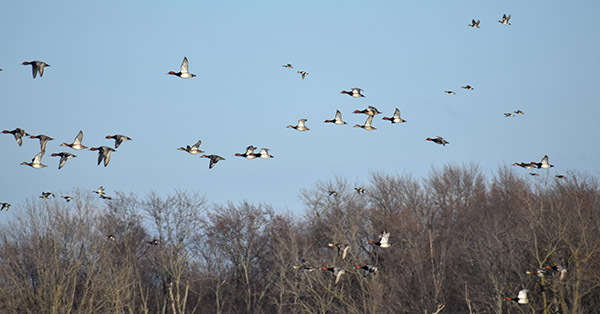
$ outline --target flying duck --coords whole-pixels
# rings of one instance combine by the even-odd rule
[[[305,126],[307,119],[300,119],[299,121],[298,119],[298,123],[296,126],[290,125],[287,126],[287,128],[291,128],[295,129],[299,131],[306,131],[311,130]]]
[[[78,134],[74,140],[72,144],[63,143],[59,146],[67,146],[73,148],[71,149],[80,150],[87,148],[88,147],[81,144],[83,137],[83,133],[81,129]]]
[[[479,27],[480,21],[481,20],[477,20],[477,21],[474,19],[473,18],[471,24],[467,25],[474,28],[481,28]]]
[[[243,153],[236,153],[235,156],[243,157],[249,159],[253,159],[257,157],[258,155],[253,151],[257,149],[258,148],[252,145],[251,145],[247,147],[245,152]]]
[[[199,140],[192,146],[188,145],[187,144],[185,148],[183,147],[179,147],[178,150],[185,151],[193,155],[203,153],[204,151],[199,149],[199,147],[201,144],[201,140]]]
[[[383,120],[387,120],[391,121],[392,124],[399,123],[403,123],[407,121],[401,118],[400,110],[397,108],[396,107],[394,113],[392,117],[383,117]]]
[[[133,140],[129,137],[124,135],[118,134],[116,134],[111,136],[109,135],[108,135],[104,138],[109,139],[114,139],[115,141],[115,149],[119,147],[123,142],[129,140]]]
[[[54,139],[48,136],[42,134],[34,136],[32,135],[31,134],[30,138],[34,138],[39,139],[41,151],[45,151],[47,142],[53,140],[55,140]]]
[[[370,124],[372,124],[373,116],[371,115],[369,115],[366,120],[364,125],[361,125],[357,124],[353,127],[359,127],[369,131],[371,130],[375,130],[377,129]]]
[[[44,68],[46,67],[50,67],[50,65],[44,62],[40,61],[26,61],[21,64],[26,65],[31,65],[32,67],[32,73],[34,80],[39,72],[40,77],[42,77],[44,73]]]
[[[99,147],[93,147],[89,149],[92,151],[98,151],[98,164],[99,166],[103,159],[104,161],[104,167],[105,167],[109,164],[112,152],[116,151],[116,150],[110,147],[106,146],[101,146]]]
[[[375,242],[371,240],[368,241],[368,244],[376,245],[382,248],[388,248],[392,245],[389,242],[390,233],[385,230],[383,230],[381,234],[379,236],[379,240],[376,242]]]
[[[362,91],[362,89],[358,88],[352,88],[351,91],[347,91],[343,90],[340,92],[343,94],[347,94],[352,97],[357,98],[366,97],[361,93]]]
[[[184,57],[183,62],[182,60],[181,68],[180,72],[169,71],[168,74],[177,76],[185,79],[194,77],[197,75],[189,73],[188,66],[188,61],[187,57]]]
[[[341,112],[338,110],[336,110],[336,113],[334,119],[330,120],[326,120],[323,122],[328,123],[333,123],[339,125],[343,125],[348,123],[342,120]]]
[[[356,110],[352,113],[361,113],[366,114],[370,116],[374,116],[381,113],[378,109],[373,106],[367,106],[369,107],[363,110]]]
[[[309,73],[305,71],[297,71],[297,73],[301,74],[302,79],[304,79]]]
[[[1,208],[0,206],[0,211],[4,210],[8,211],[9,207],[12,206],[10,203],[2,202],[1,204],[0,202]]]
[[[7,130],[3,130],[2,133],[5,134],[12,134],[14,137],[16,141],[19,146],[22,146],[22,137],[25,136],[29,136],[29,134],[24,131],[24,130],[20,128],[17,128],[11,131]]]
[[[344,260],[346,257],[351,247],[349,244],[345,244],[337,242],[333,242],[328,244],[329,247],[336,247],[337,249],[338,255],[340,255],[342,260]]]
[[[58,153],[52,153],[51,156],[56,157],[61,157],[59,163],[58,169],[61,169],[65,164],[68,159],[72,158],[77,157],[76,155],[66,152],[62,152]]]
[[[204,158],[210,158],[209,169],[212,169],[217,162],[223,160],[225,160],[226,159],[222,157],[217,155],[203,155],[199,157]]]
[[[263,159],[267,159],[274,158],[274,156],[270,154],[269,153],[269,149],[265,148],[261,148],[260,152],[259,153],[259,157]]]
[[[529,290],[527,289],[523,289],[518,292],[518,296],[514,298],[510,297],[506,297],[505,300],[509,301],[513,301],[518,303],[519,304],[528,304],[529,302],[527,295],[527,294]]]
[[[431,141],[437,144],[439,144],[445,146],[447,144],[449,144],[450,143],[443,138],[444,137],[438,136],[435,138],[429,138],[431,137],[426,138],[427,141]]]
[[[334,285],[337,285],[339,282],[341,277],[345,272],[345,270],[343,268],[339,267],[326,267],[324,266],[320,269],[331,271],[334,276],[335,276],[335,280]]]
[[[503,15],[502,19],[498,21],[500,23],[506,25],[512,25],[509,22],[509,21],[511,17],[511,15],[509,15],[503,14]]]
[[[42,165],[41,159],[42,161],[42,158],[45,153],[45,151],[42,151],[37,154],[34,157],[30,163],[26,162],[22,162],[21,165],[25,165],[29,166],[33,168],[43,168],[48,166],[43,164]]]
[[[539,169],[541,168],[548,169],[552,167],[554,167],[554,165],[549,164],[549,160],[548,155],[546,155],[540,160],[542,161],[538,163],[536,162],[531,162],[531,164],[535,166]]]

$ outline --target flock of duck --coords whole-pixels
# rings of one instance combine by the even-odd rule
[[[38,139],[40,144],[40,152],[34,156],[31,162],[22,162],[21,165],[26,165],[38,169],[48,167],[42,161],[48,141],[55,140],[49,136],[41,134],[33,136],[19,127],[13,130],[3,130],[2,133],[13,135],[18,145],[21,146],[24,138]],[[123,143],[132,139],[124,134],[106,135],[105,139],[115,139],[114,147],[104,146],[90,147],[89,151],[98,151],[98,165],[103,162],[104,166],[108,166],[112,154]],[[303,259],[300,265],[293,265],[294,269],[311,272],[316,269],[330,271],[334,277],[334,284],[337,285],[347,270],[339,266],[331,266],[313,267],[309,261]],[[195,144],[177,148],[188,153],[209,159],[209,169],[213,168],[218,162],[226,159],[221,156],[214,154],[206,155],[200,148],[202,141],[198,140]],[[365,122],[354,126],[368,131],[377,130],[373,125],[373,118],[381,112],[373,106],[368,106],[365,110],[354,110],[353,113],[367,115]],[[275,157],[269,153],[269,148],[262,148],[259,153],[255,153],[256,147],[250,144],[243,153],[236,153],[235,156],[250,159],[270,159]],[[548,169],[555,166],[549,163],[547,154],[539,161],[515,163],[513,165],[528,169]],[[44,69],[51,66],[43,61],[26,61],[21,64],[31,66],[33,78],[44,76]],[[189,73],[189,60],[184,56],[179,72],[170,71],[167,73],[183,79],[196,78],[196,74]],[[547,266],[534,272],[526,272],[542,277],[550,271],[559,272],[561,281],[566,273],[566,267],[558,266]],[[367,244],[381,248],[391,248],[391,243],[389,241],[390,233],[384,230],[377,241],[369,240]],[[332,248],[336,248],[341,260],[345,260],[351,249],[350,245],[339,242],[332,242],[327,245]],[[59,146],[65,146],[80,151],[89,147],[82,144],[83,138],[83,133],[81,129],[71,144],[63,143]],[[51,156],[60,158],[57,169],[63,168],[68,160],[77,156],[69,152],[52,153]],[[521,289],[516,297],[507,297],[506,300],[524,304],[529,302],[527,295],[529,289]],[[391,117],[383,117],[383,120],[390,121],[392,125],[408,122],[401,117],[400,109],[396,108]],[[378,266],[366,264],[357,264],[355,268],[364,272],[365,276],[379,272]],[[355,87],[348,91],[342,89],[341,93],[354,98],[364,98],[363,89]],[[299,119],[296,125],[288,125],[287,128],[291,128],[302,132],[311,130],[306,126],[307,119]],[[336,110],[334,118],[323,122],[338,125],[345,125],[340,110]],[[427,137],[426,140],[444,146],[451,143],[439,135],[435,137]],[[97,194],[103,199],[113,199],[106,195],[102,186],[92,192]],[[509,21],[512,15],[504,15],[498,22],[504,25],[511,25]],[[520,110],[504,114],[506,118],[525,114]],[[473,19],[469,27],[480,28],[480,20]],[[56,196],[50,192],[43,192],[40,198],[46,199]],[[11,204],[7,203],[0,203],[0,210],[8,210]],[[305,71],[296,71],[304,79],[310,74]],[[473,86],[467,84],[460,88],[470,91],[474,90]],[[159,240],[155,238],[147,243],[158,246]],[[287,63],[282,66],[287,69],[293,69],[293,64]],[[365,192],[364,188],[358,187],[354,189],[360,194]],[[72,200],[72,196],[60,196],[68,202]],[[443,91],[450,95],[457,95],[453,90]],[[330,196],[337,197],[338,193],[334,191],[329,191]],[[114,240],[114,236],[109,234],[108,238]],[[559,178],[564,178],[564,175],[555,175]],[[537,176],[537,173],[529,173]]]

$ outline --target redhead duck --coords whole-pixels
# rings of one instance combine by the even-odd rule
[[[377,273],[378,271],[378,267],[371,265],[356,265],[355,268],[358,269],[362,269],[367,272],[366,273],[367,275],[370,274]]]
[[[531,169],[535,167],[532,164],[523,162],[519,163],[516,162],[511,165],[516,166],[517,166],[521,167],[525,169]]]
[[[514,298],[510,297],[506,297],[505,300],[509,301],[513,301],[518,303],[519,304],[528,304],[529,302],[527,295],[527,294],[529,290],[527,289],[523,289],[518,292],[518,296]]]
[[[345,272],[345,271],[343,268],[339,267],[326,267],[324,266],[320,268],[323,270],[327,270],[331,272],[335,276],[335,280],[334,285],[336,285],[337,286],[339,282],[341,277]]]
[[[509,15],[503,14],[503,15],[502,19],[498,21],[500,23],[506,25],[512,25],[509,22],[509,21],[511,17],[511,15]]]
[[[104,195],[105,193],[104,191],[106,190],[102,187],[104,186],[100,186],[97,190],[92,191],[92,192],[97,194],[100,195]]]
[[[113,198],[104,194],[100,195],[100,198],[103,199],[108,200],[112,200]]]
[[[514,114],[512,113],[504,113],[504,116],[507,117],[514,117]]]
[[[72,158],[77,157],[76,155],[66,152],[62,152],[58,153],[52,153],[51,156],[56,157],[58,156],[62,158],[60,159],[58,169],[61,169],[65,164],[68,159]]]
[[[531,164],[535,166],[539,169],[541,168],[548,169],[552,167],[554,167],[554,165],[549,164],[549,159],[548,155],[546,155],[540,160],[542,161],[538,163],[536,162],[531,162]]]
[[[253,159],[257,157],[258,155],[253,151],[257,149],[258,148],[252,145],[251,145],[247,147],[245,152],[243,153],[236,153],[235,156],[243,157],[249,159]]]
[[[81,144],[83,137],[83,133],[81,129],[78,134],[74,140],[72,144],[63,143],[59,146],[67,146],[73,148],[71,149],[80,150],[87,148],[88,147]]]
[[[8,211],[9,207],[12,206],[10,203],[2,202],[1,204],[0,202],[1,208],[0,206],[0,211],[4,210]]]
[[[124,135],[118,134],[111,136],[108,135],[104,138],[109,139],[114,139],[115,141],[115,149],[119,147],[123,142],[129,140],[133,140],[129,137]]]
[[[34,136],[32,135],[31,134],[30,138],[34,138],[39,139],[40,143],[40,147],[42,151],[45,151],[47,142],[53,140],[55,140],[54,139],[48,136],[42,134]]]
[[[305,126],[307,119],[300,119],[299,121],[298,119],[298,123],[296,126],[290,125],[287,126],[287,128],[291,128],[295,129],[299,131],[306,131],[311,130]]]
[[[32,67],[32,72],[34,80],[39,72],[40,77],[42,77],[44,73],[44,68],[46,67],[50,67],[50,65],[44,62],[40,61],[30,61],[28,62],[26,61],[21,64],[26,65],[31,65]]]
[[[392,124],[399,123],[403,123],[407,121],[401,118],[400,110],[397,108],[396,107],[394,113],[392,117],[383,117],[383,120],[387,120],[391,121]]]
[[[364,125],[361,125],[357,124],[353,127],[359,127],[364,129],[368,131],[375,130],[377,129],[370,124],[372,124],[373,116],[368,116],[366,120]]]
[[[106,146],[101,146],[99,147],[93,147],[89,149],[92,151],[98,151],[98,164],[99,166],[103,159],[104,161],[104,167],[105,167],[109,164],[112,152],[116,151],[116,150],[110,147]]]
[[[448,90],[444,91],[444,92],[450,95],[454,95],[457,94],[453,91],[451,90]]]
[[[392,245],[389,242],[390,233],[385,230],[383,230],[381,234],[379,236],[379,240],[376,242],[369,240],[368,243],[369,244],[378,246],[382,248],[388,248]]]
[[[151,245],[155,245],[156,246],[160,244],[160,242],[158,238],[153,238],[152,240],[148,241],[145,242],[149,244]]]
[[[333,123],[339,125],[343,125],[348,123],[342,120],[341,112],[338,110],[336,110],[336,113],[334,119],[330,120],[326,120],[323,122],[328,123]]]
[[[468,90],[474,90],[474,89],[473,87],[469,85],[464,85],[466,86],[461,86],[461,88]]]
[[[532,271],[528,270],[524,272],[528,275],[534,275],[534,274],[539,277],[544,277],[547,272],[547,269],[543,268]]]
[[[305,271],[310,272],[314,270],[314,268],[308,260],[302,259],[301,264],[299,265],[292,265],[293,269],[296,269]]]
[[[290,69],[291,69],[294,67],[289,63],[282,65],[282,67]]]
[[[212,155],[203,155],[199,157],[204,158],[210,158],[209,169],[212,169],[217,162],[223,160],[225,160],[226,159],[218,155],[214,155],[214,154]]]
[[[55,194],[54,194],[51,192],[42,192],[41,196],[40,197],[40,198],[45,199],[49,199],[51,197],[55,198]]]
[[[479,23],[480,25],[480,20],[477,20],[477,21],[474,19],[473,18],[471,24],[467,25],[474,28],[480,28]]]
[[[183,62],[182,60],[181,68],[180,72],[169,71],[168,74],[177,76],[185,79],[194,77],[197,75],[189,73],[188,66],[188,61],[187,57],[184,57]]]
[[[199,147],[201,144],[201,140],[199,140],[192,146],[188,145],[187,144],[185,148],[183,147],[179,147],[178,150],[185,151],[193,155],[203,153],[204,151],[199,149]]]
[[[116,241],[116,239],[114,235],[113,234],[109,234],[108,236],[107,234],[107,239],[112,241]]]
[[[351,247],[349,244],[345,244],[337,242],[333,242],[328,244],[329,247],[336,247],[337,249],[338,255],[340,255],[342,260],[344,260],[346,257]]]
[[[517,110],[513,112],[516,114],[524,115],[524,112],[521,110]]]
[[[340,92],[343,94],[347,94],[352,97],[357,98],[366,97],[361,93],[362,91],[362,89],[358,88],[352,88],[351,91],[347,91],[343,90]]]
[[[263,159],[267,159],[274,158],[274,156],[269,153],[269,149],[265,148],[261,148],[261,151],[259,153],[259,157]]]
[[[567,177],[565,175],[559,174],[554,176],[557,178],[560,179],[564,179]]]
[[[24,131],[24,130],[20,128],[17,128],[11,131],[7,130],[3,130],[2,133],[5,134],[12,134],[14,137],[16,141],[19,146],[22,146],[22,137],[27,136],[29,136],[29,134]]]
[[[356,187],[354,188],[358,194],[363,194],[365,193],[365,189],[361,187]]]
[[[334,190],[329,190],[328,192],[329,196],[333,196],[336,197],[338,196],[338,192]]]
[[[297,73],[301,74],[302,79],[304,79],[309,73],[305,71],[297,71]]]
[[[435,138],[429,138],[431,137],[426,138],[427,141],[431,141],[437,144],[439,144],[445,146],[447,144],[449,144],[450,143],[443,138],[444,137],[438,136]]]
[[[61,196],[61,198],[65,199],[66,202],[70,202],[73,198],[70,196]]]
[[[538,173],[530,172],[529,175],[534,176],[539,176],[539,174]]]
[[[34,157],[30,163],[26,162],[22,162],[21,165],[25,165],[29,166],[33,168],[43,168],[48,166],[41,163],[42,158],[45,153],[45,151],[41,151],[36,155]]]
[[[367,106],[369,107],[363,110],[356,110],[352,113],[359,113],[366,114],[370,116],[374,116],[381,113],[378,109],[373,106]]]

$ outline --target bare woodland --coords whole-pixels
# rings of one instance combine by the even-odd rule
[[[153,194],[142,196],[120,194],[111,201],[98,199],[91,191],[78,191],[69,203],[61,199],[31,199],[23,207],[13,206],[15,219],[3,222],[0,240],[0,313],[436,313],[598,313],[600,305],[600,188],[595,178],[584,176],[526,178],[511,169],[501,169],[493,176],[484,176],[474,165],[450,166],[432,171],[426,179],[415,179],[407,175],[373,174],[363,193],[357,193],[348,181],[337,178],[302,191],[305,213],[293,215],[264,204],[210,204],[202,195],[180,192],[166,197]],[[376,239],[383,229],[390,232],[391,247],[383,248],[367,243]],[[520,289],[529,289],[529,304],[520,304],[504,299],[516,296]],[[328,246],[332,241],[351,245],[343,261],[337,248]],[[558,264],[567,268],[563,279],[557,271],[535,272]],[[321,266],[345,269],[336,286],[334,274]],[[372,265],[379,269],[374,274],[355,266]],[[314,268],[293,268],[304,261]]]

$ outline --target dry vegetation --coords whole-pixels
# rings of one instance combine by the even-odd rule
[[[165,198],[152,194],[143,199],[123,194],[111,201],[98,200],[91,192],[83,191],[69,203],[57,199],[29,201],[24,207],[14,209],[16,218],[2,226],[0,241],[0,313],[401,313],[472,313],[596,313],[600,307],[600,189],[594,178],[547,179],[546,183],[536,184],[503,168],[492,178],[484,178],[474,166],[448,166],[419,181],[409,177],[374,174],[364,194],[359,194],[344,180],[322,183],[302,193],[306,208],[303,217],[277,213],[269,205],[235,204],[209,206],[202,196],[181,192]],[[564,265],[568,270],[562,281],[556,271],[548,271],[544,277],[525,274],[547,266]],[[384,249],[369,244],[385,228],[391,233],[391,248]],[[524,288],[530,289],[528,305],[503,300]],[[343,267],[346,272],[336,286],[331,272],[320,270],[321,265]],[[337,249],[328,247],[330,241],[352,245],[348,256],[342,261]],[[377,265],[379,271],[372,275],[354,267],[359,264]],[[316,268],[312,271],[294,269],[304,258]],[[337,196],[330,196],[328,190],[338,191]],[[159,239],[158,245],[149,243],[155,237]]]

